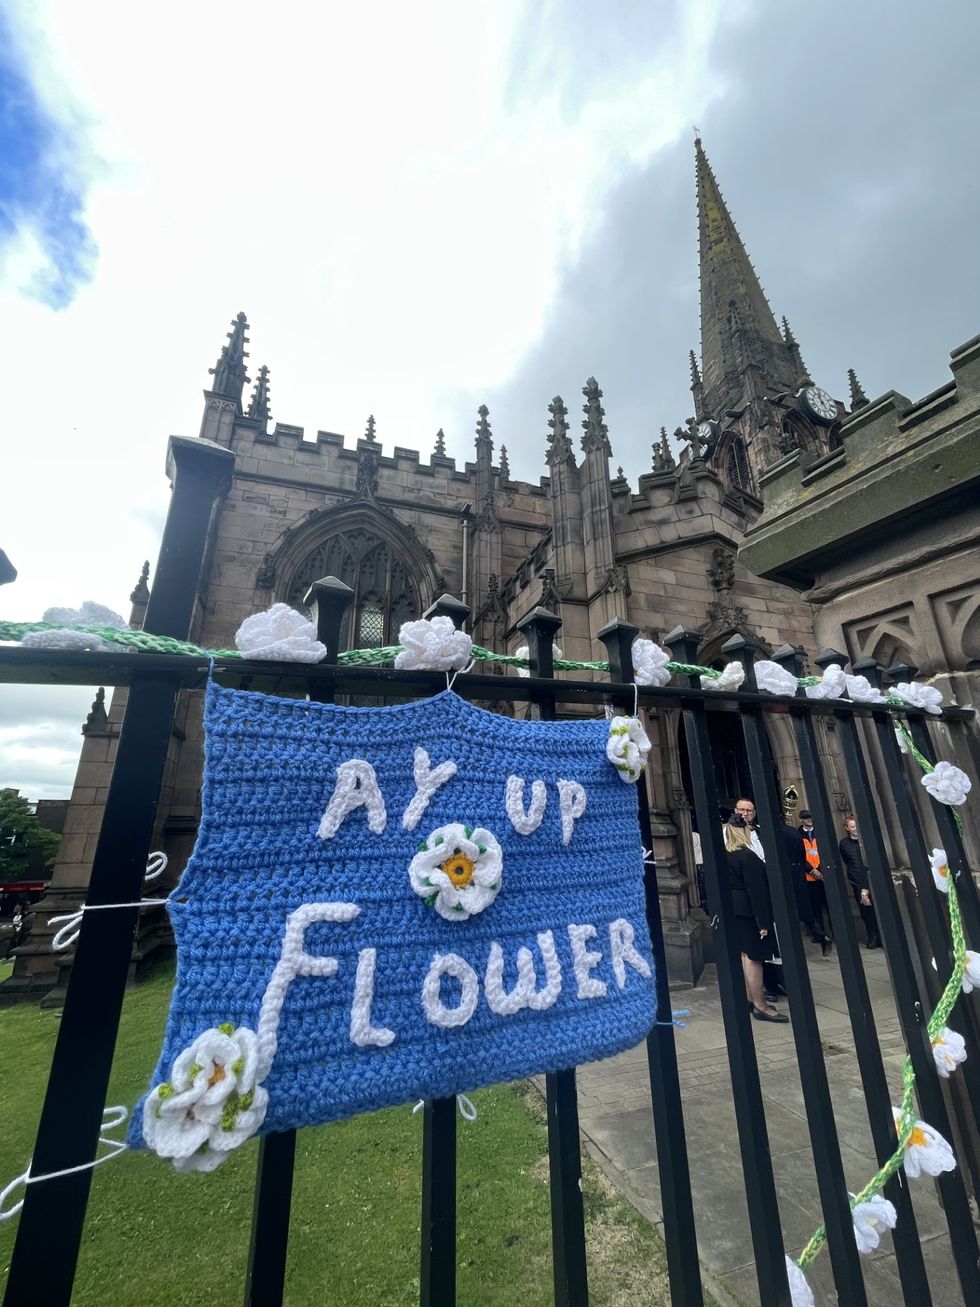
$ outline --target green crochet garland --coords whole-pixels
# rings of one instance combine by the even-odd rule
[[[96,636],[109,643],[144,652],[171,653],[227,659],[242,659],[246,656],[236,649],[209,650],[181,640],[134,630],[77,625],[69,629]],[[337,663],[341,666],[374,666],[392,662],[402,650],[401,645],[344,651],[338,654]],[[18,622],[0,621],[0,640],[17,641],[28,633],[67,628],[44,622]],[[500,654],[474,644],[471,653],[474,660],[530,669],[530,659],[514,655]],[[604,660],[582,661],[555,657],[553,665],[556,671],[590,671],[609,672],[609,662]],[[665,667],[673,673],[719,679],[723,673],[714,668],[671,661]],[[797,685],[806,688],[820,683],[820,676],[797,677]],[[897,696],[887,696],[887,702],[895,706],[905,706]]]
[[[897,1129],[898,1145],[894,1153],[850,1202],[852,1211],[860,1204],[881,1193],[886,1183],[903,1165],[907,1146],[917,1123],[914,1102],[915,1075],[908,1055],[903,1063],[903,1092]],[[966,945],[954,880],[949,873],[947,899],[954,958],[951,976],[927,1025],[930,1042],[934,1042],[944,1027],[959,998],[966,967]],[[821,1224],[806,1245],[795,1262],[804,1273],[809,1268],[826,1242],[826,1228]],[[910,755],[925,773],[931,773],[935,768],[916,747],[905,723],[898,723],[897,728]],[[954,808],[952,814],[958,828],[962,833],[962,822]]]

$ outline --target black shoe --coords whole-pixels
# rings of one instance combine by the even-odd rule
[[[755,1020],[776,1023],[789,1023],[789,1017],[783,1013],[766,1011],[757,1009],[753,1004],[752,1016]]]
[[[867,946],[868,950],[881,948],[882,946],[879,936],[876,936],[868,940]]]
[[[829,937],[825,936],[820,942],[821,946],[822,956],[826,958],[832,950],[833,946],[833,942]]]

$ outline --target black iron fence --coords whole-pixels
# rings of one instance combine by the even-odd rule
[[[948,1139],[953,1133],[926,1026],[932,997],[913,961],[869,778],[873,749],[882,761],[889,791],[880,798],[896,807],[918,891],[924,937],[936,960],[938,986],[946,984],[955,958],[949,930],[932,886],[927,848],[888,706],[774,697],[756,691],[752,648],[737,638],[725,650],[746,667],[745,687],[725,700],[737,703],[751,773],[782,960],[833,1276],[839,1301],[855,1307],[867,1302],[827,1073],[784,845],[766,716],[777,711],[791,718],[807,800],[819,830],[835,829],[814,720],[829,713],[835,724],[866,857],[896,1004],[916,1080],[921,1116]],[[530,649],[531,678],[460,674],[453,688],[468,699],[526,704],[541,718],[555,718],[560,708],[633,710],[633,705],[679,712],[685,735],[710,908],[715,920],[715,954],[751,1236],[761,1300],[766,1305],[791,1303],[760,1078],[737,941],[707,724],[719,697],[687,674],[665,688],[634,687],[631,652],[637,628],[616,620],[598,634],[608,650],[609,680],[556,679],[551,650],[561,618],[538,608],[518,623]],[[81,1169],[95,1157],[139,908],[84,914],[30,1167],[34,1178],[69,1172],[27,1187],[3,1302],[8,1307],[69,1304],[92,1173]],[[0,648],[0,680],[21,683],[129,685],[130,692],[87,896],[88,905],[133,903],[140,898],[178,693],[203,687],[212,668],[206,657],[186,654],[77,653]],[[702,1304],[702,1284],[673,1026],[661,1020],[646,1040],[671,1296],[677,1307]],[[350,591],[329,577],[309,593],[328,658],[316,667],[215,658],[212,673],[223,684],[306,694],[322,702],[340,695],[407,699],[444,691],[443,673],[337,665],[338,645]],[[227,482],[227,465],[183,441],[177,448],[173,499],[144,630],[181,639],[191,627],[212,507]],[[546,1077],[555,1302],[561,1307],[583,1307],[589,1299],[575,1070]],[[875,1151],[882,1166],[898,1147],[889,1093],[845,879],[833,846],[821,851],[836,873],[824,881]],[[455,1101],[449,1098],[424,1104],[420,1296],[421,1307],[447,1307],[455,1302]],[[283,1301],[295,1135],[285,1131],[260,1140],[245,1303],[270,1307]],[[977,1238],[967,1188],[971,1173],[961,1167],[937,1178],[964,1303],[980,1303]],[[921,1307],[933,1302],[907,1185],[900,1174],[884,1190],[899,1212],[896,1263],[905,1302]],[[980,942],[978,895],[951,810],[935,803],[935,818],[956,880],[967,938]],[[661,1018],[671,1011],[655,868],[647,864],[645,891]],[[964,1065],[966,1111],[980,1111],[977,1008],[964,1004],[966,1041],[974,1056]],[[678,627],[665,640],[677,663],[694,664],[700,635]],[[912,708],[906,714],[918,750],[933,758],[925,714]],[[649,802],[643,784],[638,787],[638,837],[652,848]],[[466,608],[454,600],[433,609],[465,621]],[[777,660],[799,675],[800,651],[788,650]]]

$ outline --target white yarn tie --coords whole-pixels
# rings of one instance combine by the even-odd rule
[[[446,672],[447,684],[447,691],[451,691],[456,678],[460,674],[466,674],[470,672],[475,664],[476,659],[472,659],[465,667],[454,669],[451,673],[448,669]]]
[[[4,1205],[8,1198],[18,1187],[63,1177],[93,1169],[97,1166],[111,1160],[128,1149],[128,1145],[123,1141],[106,1137],[105,1132],[115,1129],[128,1118],[128,1109],[123,1105],[104,1108],[98,1143],[106,1146],[110,1151],[90,1162],[73,1167],[32,1176],[30,1160],[26,1170],[9,1183],[0,1192],[0,1221],[9,1220],[23,1208],[24,1197],[7,1209]]]
[[[468,1122],[476,1121],[478,1114],[477,1109],[471,1100],[464,1094],[460,1093],[455,1096],[458,1110],[461,1117]],[[413,1114],[416,1114],[425,1107],[425,1100],[420,1099],[413,1107]]]
[[[84,913],[99,910],[110,910],[159,906],[167,903],[167,898],[161,899],[143,899],[127,903],[119,903],[99,905],[84,904],[74,913],[54,916],[49,919],[49,924],[64,923],[51,939],[51,949],[58,952],[67,951],[78,939]]]

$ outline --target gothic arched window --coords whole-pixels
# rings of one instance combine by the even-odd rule
[[[345,625],[351,637],[341,641],[363,649],[395,644],[401,624],[419,616],[420,604],[417,584],[405,564],[388,541],[364,528],[354,528],[338,532],[321,543],[307,556],[293,577],[286,601],[298,609],[304,609],[304,597],[313,581],[326,576],[336,577],[352,588],[355,593]]]
[[[740,436],[736,436],[730,445],[726,460],[726,475],[730,485],[747,491],[751,491],[751,480],[749,464],[744,439]]]

